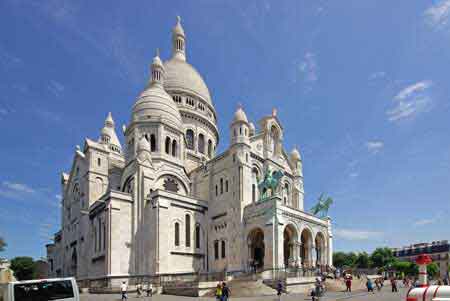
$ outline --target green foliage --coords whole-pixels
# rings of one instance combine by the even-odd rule
[[[370,259],[369,255],[365,252],[363,252],[358,254],[356,259],[354,263],[355,267],[365,269],[370,267]]]
[[[340,252],[335,252],[333,255],[333,263],[335,267],[340,267],[338,268],[347,267],[353,267],[356,261],[358,256],[354,253],[352,252],[348,253]]]
[[[418,267],[415,263],[411,262],[401,261],[396,261],[392,266],[394,270],[398,273],[403,275],[416,276],[418,275]]]
[[[7,246],[7,245],[3,238],[1,236],[0,238],[0,252],[4,251],[6,246]]]
[[[433,262],[427,266],[427,272],[430,277],[433,278],[437,275],[439,274],[439,266],[434,262]]]
[[[384,248],[378,248],[371,254],[370,259],[371,262],[373,267],[380,268],[392,266],[395,261],[395,258],[392,253],[391,249],[390,249],[386,247]]]
[[[19,280],[28,280],[33,279],[34,276],[36,271],[36,265],[32,257],[15,257],[15,258],[11,260],[11,264],[10,268],[14,271],[14,276]]]

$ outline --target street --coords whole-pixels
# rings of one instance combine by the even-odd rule
[[[375,301],[394,301],[405,300],[406,290],[402,288],[399,289],[399,293],[391,293],[389,286],[388,288],[374,294],[369,294],[366,292],[356,292],[351,294],[342,292],[336,293],[329,293],[324,297],[319,300],[323,301],[338,300],[361,301],[371,300]],[[230,298],[231,301],[237,300],[246,301],[278,301],[311,300],[311,297],[301,294],[290,294],[284,295],[279,300],[277,296],[250,297],[244,298]],[[214,301],[214,298],[204,298],[200,297],[196,298],[192,297],[187,297],[164,295],[156,295],[151,298],[144,297],[142,298],[137,298],[133,293],[129,298],[130,301],[135,301],[139,300],[146,301],[187,301],[191,300],[206,301]],[[81,301],[113,301],[120,300],[120,295],[81,295]]]

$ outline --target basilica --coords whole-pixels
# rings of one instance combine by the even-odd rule
[[[255,124],[248,119],[243,107],[239,106],[229,124],[230,140],[225,152],[217,154],[217,146],[220,139],[215,108],[211,94],[201,75],[188,61],[186,36],[179,17],[172,31],[172,57],[163,63],[158,52],[152,61],[149,81],[132,106],[129,122],[118,131],[110,112],[107,116],[97,140],[86,138],[83,146],[75,148],[71,172],[61,174],[61,229],[54,236],[54,241],[46,246],[50,277],[74,276],[81,279],[188,273],[204,273],[258,270],[262,271],[280,268],[332,266],[332,243],[331,220],[327,217],[320,218],[305,211],[302,160],[299,150],[286,151],[283,146],[283,127],[275,109]]]

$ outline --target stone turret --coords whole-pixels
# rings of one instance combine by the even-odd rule
[[[243,143],[244,144],[249,144],[249,140],[250,132],[249,123],[246,115],[241,105],[240,107],[240,104],[234,115],[234,117],[230,126],[231,134],[231,145]]]

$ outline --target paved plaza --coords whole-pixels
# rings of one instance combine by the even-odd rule
[[[394,301],[405,300],[406,290],[401,288],[399,293],[391,293],[389,288],[387,288],[382,291],[374,294],[368,294],[365,292],[356,292],[351,294],[345,293],[330,293],[325,297],[321,298],[321,301],[339,300],[362,301]],[[136,301],[140,300],[145,301],[200,301],[214,301],[214,298],[186,297],[163,295],[158,295],[151,298],[136,298],[135,295],[131,295],[129,299],[131,301]],[[82,301],[113,301],[120,300],[120,296],[116,295],[83,295],[81,298]],[[278,297],[274,296],[266,296],[264,297],[232,298],[229,300],[256,301],[279,301]],[[290,294],[281,296],[281,301],[307,300],[311,300],[311,297],[301,294]]]

